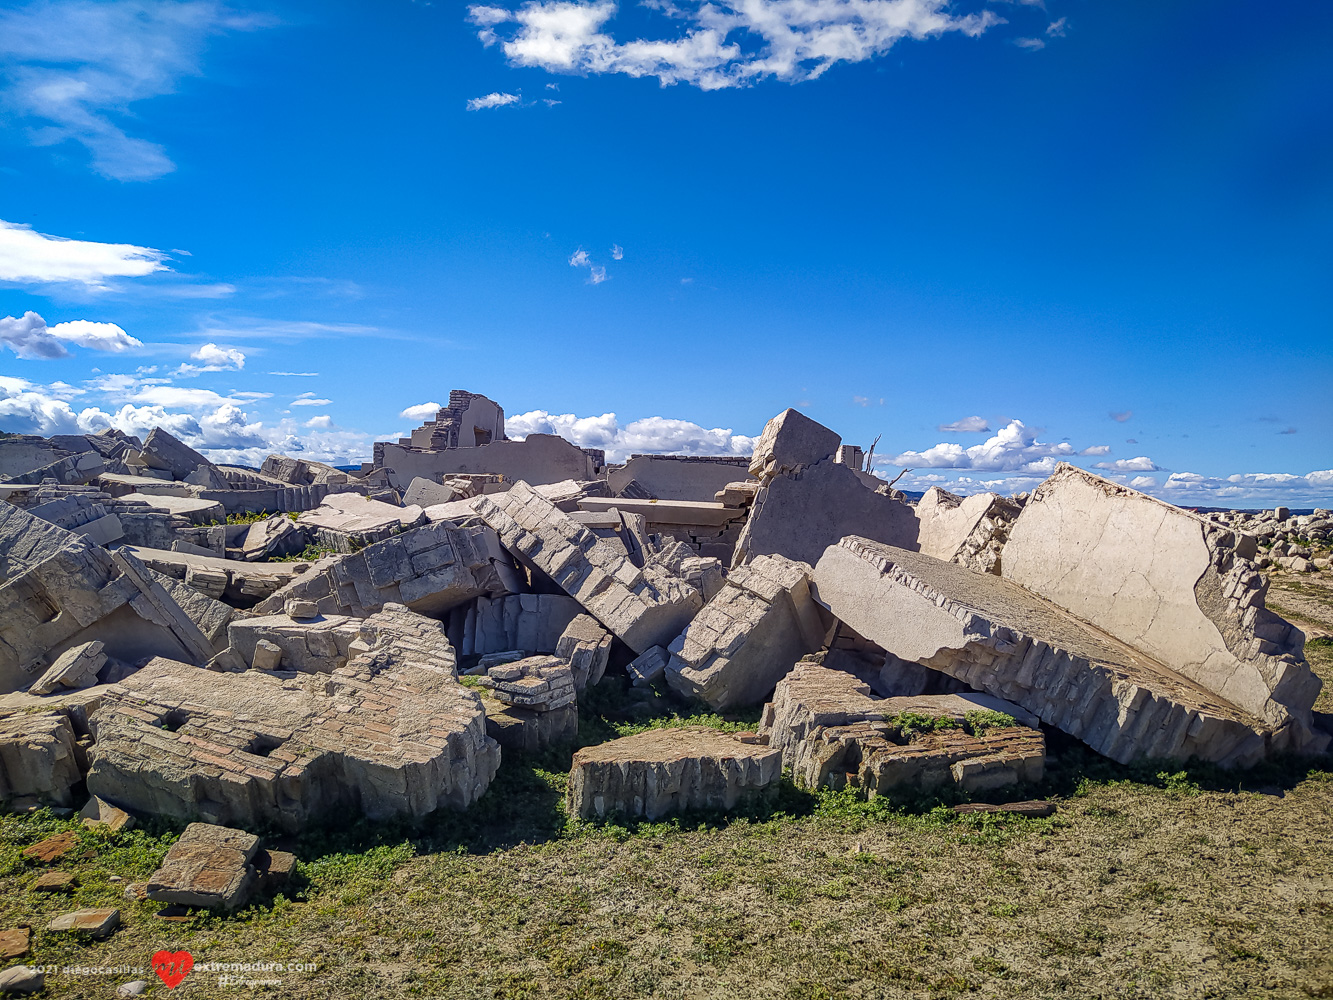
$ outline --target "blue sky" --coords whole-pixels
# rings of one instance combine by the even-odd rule
[[[455,386],[486,393],[505,405],[513,435],[550,430],[609,452],[747,453],[768,416],[793,405],[866,448],[878,435],[877,470],[909,487],[1023,490],[1065,459],[1185,504],[1333,504],[1333,6],[1306,3],[960,2],[929,0],[773,0],[428,4],[400,0],[251,3],[50,0],[0,9],[0,428],[34,434],[165,425],[219,460],[255,463],[272,450],[343,462],[369,458],[372,441],[404,433]]]

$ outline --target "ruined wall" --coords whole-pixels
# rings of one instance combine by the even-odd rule
[[[748,473],[749,457],[729,457],[705,458],[681,456],[633,455],[622,468],[609,471],[608,481],[612,494],[618,494],[633,479],[657,499],[666,500],[713,501],[716,493],[732,482],[746,480]]]
[[[405,488],[415,478],[419,477],[438,482],[443,475],[497,473],[510,482],[521,480],[533,485],[554,483],[570,479],[583,481],[597,478],[598,471],[592,458],[580,448],[557,436],[533,434],[522,441],[500,441],[479,447],[429,451],[416,450],[394,443],[376,442],[374,467],[392,470],[399,486]]]

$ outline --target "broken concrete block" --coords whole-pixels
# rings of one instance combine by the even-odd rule
[[[560,482],[533,486],[535,492],[547,499],[559,510],[565,513],[572,513],[580,509],[581,501],[593,498],[609,498],[612,491],[605,480],[580,481],[568,479]]]
[[[89,719],[95,739],[87,781],[89,791],[141,813],[253,827],[271,824],[293,832],[328,816],[359,812],[372,818],[426,814],[442,806],[465,808],[484,792],[499,765],[499,747],[487,736],[479,697],[457,682],[453,653],[440,623],[392,605],[362,622],[347,663],[326,673],[285,676],[253,671],[219,673],[162,659],[155,660],[124,681],[106,688],[101,706]]]
[[[317,604],[309,600],[289,599],[284,603],[284,614],[295,620],[312,620],[320,617]]]
[[[271,641],[261,639],[256,642],[251,662],[253,669],[268,671],[275,671],[280,668],[283,656],[282,648]]]
[[[73,803],[72,790],[82,779],[76,736],[68,715],[61,711],[19,712],[0,717],[0,802],[29,797],[49,805],[69,808]]]
[[[368,546],[360,551],[320,561],[316,566],[258,604],[254,610],[261,615],[279,612],[289,599],[314,601],[323,614],[346,614],[362,617],[376,612],[389,604],[402,603],[423,614],[438,615],[481,595],[498,595],[524,588],[509,556],[503,551],[493,531],[483,525],[461,529],[446,521],[426,525]]]
[[[337,615],[323,616],[315,620],[297,620],[285,614],[244,618],[232,623],[228,632],[229,651],[247,665],[252,664],[258,669],[278,670],[277,666],[258,666],[262,663],[282,663],[282,669],[310,673],[329,673],[345,664],[353,654],[351,646],[360,638],[363,619]],[[441,665],[453,664],[452,651],[442,652]]]
[[[26,995],[37,993],[44,989],[44,971],[24,965],[17,965],[0,972],[0,993]]]
[[[925,554],[981,572],[1000,574],[1000,557],[1012,526],[1023,508],[1017,503],[992,493],[978,494],[965,499],[937,487],[931,487],[917,504],[915,509],[919,524],[918,549]]]
[[[771,747],[782,751],[784,764],[806,788],[857,786],[872,795],[899,790],[927,791],[953,783],[970,792],[1042,779],[1045,758],[1044,737],[1035,727],[1036,719],[1019,707],[985,695],[950,695],[884,699],[872,697],[870,687],[852,675],[805,660],[779,682],[772,702],[766,704],[759,731]],[[972,713],[987,713],[984,718],[998,718],[997,712],[1027,723],[968,732],[966,726]],[[957,726],[915,733],[896,722],[903,717],[952,720]]]
[[[91,828],[102,828],[112,832],[131,829],[134,824],[134,818],[124,810],[94,795],[89,800],[79,814],[83,826]]]
[[[579,615],[572,620],[558,640],[555,649],[555,654],[570,664],[576,690],[581,690],[598,684],[604,675],[609,657],[613,637],[588,615]]]
[[[60,655],[51,666],[28,690],[31,695],[47,695],[61,688],[86,688],[96,683],[97,675],[107,660],[103,642],[93,641],[72,647]]]
[[[484,675],[477,675],[477,683],[491,690],[492,697],[505,704],[538,712],[549,712],[572,704],[577,700],[573,674],[568,662],[554,656],[537,656],[490,667]]]
[[[790,474],[834,456],[841,442],[840,435],[789,407],[767,422],[756,445],[748,470],[750,475],[766,485],[779,475]]]
[[[238,546],[245,561],[256,562],[271,558],[297,554],[306,548],[306,534],[287,514],[278,514],[252,524]]]
[[[1303,658],[1304,633],[1264,608],[1265,582],[1250,560],[1255,553],[1255,541],[1174,506],[1062,463],[1037,489],[1014,524],[1002,558],[1003,577],[1088,621],[1256,718],[1275,731],[1276,745],[1299,751],[1311,741],[1311,707],[1322,685]]]
[[[296,857],[292,853],[274,850],[260,849],[255,855],[252,862],[259,877],[259,891],[270,893],[287,885],[296,871]]]
[[[475,501],[477,512],[496,532],[502,544],[522,562],[551,578],[614,634],[637,652],[669,640],[681,630],[703,602],[697,590],[663,569],[649,564],[638,570],[627,557],[558,510],[525,483],[518,482],[507,493],[484,496]]]
[[[308,531],[318,544],[343,552],[355,552],[371,543],[378,542],[425,523],[425,514],[420,506],[399,507],[368,498],[355,493],[339,493],[326,496],[318,507],[299,514],[297,523]]]
[[[567,793],[569,813],[587,818],[621,814],[655,820],[669,814],[693,810],[730,810],[776,791],[782,770],[782,753],[764,746],[744,743],[733,735],[701,727],[654,729],[580,750],[574,755]]]
[[[653,646],[641,654],[628,664],[627,669],[632,681],[635,686],[649,686],[664,675],[671,655],[664,646]]]
[[[198,485],[213,489],[227,489],[227,482],[205,457],[160,427],[155,427],[145,440],[141,454],[143,462],[150,468],[168,472],[174,480],[182,481],[189,479],[192,485]]]
[[[848,535],[857,535],[912,550],[917,549],[919,524],[913,509],[905,502],[866,487],[853,469],[829,459],[805,467],[799,472],[774,476],[756,497],[737,544],[732,565],[742,565],[760,555],[778,554],[814,565],[827,547]]]
[[[117,908],[100,908],[98,909],[85,909],[63,914],[50,921],[47,927],[48,932],[57,933],[84,933],[96,939],[108,937],[119,925],[121,917]]]
[[[513,594],[492,599],[479,598],[467,609],[463,624],[463,639],[460,651],[463,656],[481,655],[508,650],[525,650],[531,653],[553,653],[568,625],[583,612],[577,601],[563,595],[541,594]]]
[[[505,704],[488,697],[483,699],[486,709],[486,731],[503,749],[533,753],[550,746],[569,741],[578,734],[578,704],[570,704],[548,711],[536,711]]]
[[[1192,756],[1230,766],[1248,766],[1269,751],[1289,746],[1289,733],[1275,729],[1165,665],[1013,583],[923,555],[852,537],[829,549],[814,570],[818,600],[860,633],[896,656],[957,677],[974,688],[1018,704],[1119,762],[1156,757],[1186,759]]]
[[[670,686],[685,696],[697,698],[720,710],[761,702],[783,675],[805,654],[814,651],[822,645],[823,631],[809,591],[808,566],[777,556],[763,556],[731,572],[723,589],[700,612],[681,635],[667,646],[671,656],[665,672]]]
[[[403,503],[408,506],[415,505],[424,509],[432,506],[451,502],[459,498],[452,488],[430,479],[417,477],[412,479],[403,495]]]
[[[203,823],[191,823],[168,851],[160,868],[150,876],[146,885],[146,897],[154,901],[185,906],[233,910],[245,903],[258,884],[258,874],[251,862],[260,847],[258,838],[242,830]]]

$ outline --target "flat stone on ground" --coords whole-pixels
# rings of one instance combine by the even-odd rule
[[[186,906],[234,909],[245,902],[256,885],[257,873],[251,861],[259,849],[258,837],[241,830],[201,823],[191,823],[167,853],[160,868],[148,880],[146,894],[150,900]]]
[[[85,933],[95,938],[103,938],[109,936],[120,923],[120,914],[117,908],[99,908],[97,909],[84,909],[60,915],[50,922],[47,929],[54,933]]]
[[[5,961],[25,955],[29,950],[31,938],[31,929],[27,927],[21,927],[0,931],[0,961]]]
[[[78,845],[78,835],[72,831],[66,831],[45,839],[27,848],[22,852],[24,856],[48,864],[66,855]]]
[[[63,871],[55,870],[44,873],[28,888],[33,892],[53,893],[66,891],[72,887],[75,880],[73,875]]]

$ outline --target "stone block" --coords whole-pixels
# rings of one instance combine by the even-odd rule
[[[124,810],[94,795],[88,801],[79,814],[83,826],[91,828],[100,828],[113,832],[131,829],[135,822],[133,817]]]
[[[963,498],[937,487],[931,487],[917,504],[915,510],[919,524],[918,550],[936,558],[957,563],[980,572],[999,574],[1001,554],[1013,524],[1023,509],[1017,502],[991,493],[985,493]]]
[[[628,664],[627,670],[635,686],[649,686],[665,675],[666,668],[670,660],[670,654],[664,646],[652,646]]]
[[[98,672],[107,661],[103,642],[93,641],[72,647],[61,654],[42,676],[28,688],[29,694],[48,695],[61,688],[85,688],[95,684]]]
[[[150,876],[146,885],[146,898],[159,902],[184,906],[233,910],[245,903],[258,884],[258,873],[251,862],[259,848],[259,838],[242,830],[196,822],[189,825],[164,857],[161,867]]]
[[[0,801],[30,796],[47,805],[69,807],[73,805],[72,790],[83,778],[74,729],[68,714],[58,710],[43,711],[20,711],[0,717]]]
[[[555,656],[536,656],[490,667],[484,675],[476,675],[478,684],[491,690],[492,697],[505,704],[537,712],[548,712],[576,703],[576,691],[570,663]]]
[[[31,930],[28,926],[0,931],[0,960],[9,960],[25,955],[29,950],[31,938]]]
[[[0,993],[19,995],[28,995],[40,992],[44,989],[44,977],[45,973],[41,970],[24,965],[17,965],[0,972]]]
[[[650,820],[689,810],[731,810],[777,790],[782,768],[781,752],[761,745],[748,744],[727,733],[700,727],[649,730],[578,751],[574,756],[568,785],[567,802],[570,813],[588,818],[619,814],[644,817]]]
[[[52,933],[71,933],[86,934],[95,939],[101,939],[109,936],[120,924],[119,910],[114,908],[99,908],[95,909],[84,909],[60,915],[49,922],[47,930]]]
[[[749,467],[749,475],[768,485],[776,476],[799,472],[803,468],[835,456],[841,441],[840,435],[789,407],[767,422],[756,445]]]
[[[612,636],[589,615],[579,615],[572,620],[558,640],[555,649],[555,655],[569,662],[576,690],[581,690],[599,684],[605,672],[612,643]]]
[[[503,749],[532,753],[574,739],[578,730],[578,715],[577,704],[573,703],[548,711],[534,711],[505,704],[486,697],[486,731]]]

